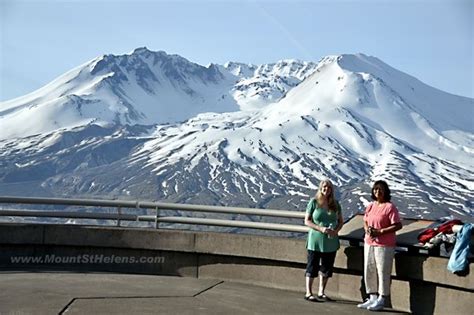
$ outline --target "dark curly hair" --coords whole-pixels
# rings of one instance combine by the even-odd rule
[[[374,189],[377,188],[381,189],[383,192],[384,202],[390,202],[391,198],[391,193],[387,183],[386,182],[382,180],[377,180],[373,185],[371,192],[371,196],[372,200],[377,200],[377,199],[374,193]]]

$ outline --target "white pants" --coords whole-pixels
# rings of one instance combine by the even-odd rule
[[[367,294],[373,294],[377,293],[380,295],[386,296],[390,295],[390,283],[394,254],[394,247],[373,246],[364,244],[364,277]]]

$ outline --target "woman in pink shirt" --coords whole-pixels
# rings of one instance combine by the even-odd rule
[[[394,204],[390,202],[391,198],[389,186],[385,181],[379,180],[374,183],[371,196],[374,201],[369,204],[365,210],[364,219],[365,238],[364,253],[364,279],[367,293],[370,297],[364,303],[358,304],[358,307],[374,311],[382,310],[385,305],[385,298],[390,295],[390,277],[393,263],[394,251],[396,244],[396,236],[395,232],[402,228],[398,211]]]

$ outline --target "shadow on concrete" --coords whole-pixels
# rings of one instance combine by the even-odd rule
[[[395,268],[397,276],[405,280],[408,276],[412,279],[409,282],[409,289],[410,291],[409,296],[410,310],[415,314],[433,314],[435,309],[436,301],[436,285],[434,284],[422,281],[424,277],[423,272],[423,266],[428,257],[419,255],[415,256],[411,255],[408,253],[398,254],[395,260]],[[420,279],[419,281],[412,278]],[[407,262],[409,258],[410,263]]]

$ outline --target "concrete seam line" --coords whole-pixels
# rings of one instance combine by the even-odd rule
[[[223,281],[221,281],[201,291],[194,295],[192,296],[195,297],[207,291],[208,291],[221,284],[225,282]]]
[[[196,278],[200,279],[199,278],[199,274],[200,268],[201,264],[200,266],[200,260],[201,254],[198,253],[196,256]]]
[[[191,295],[165,295],[149,296],[145,295],[143,296],[105,296],[85,297],[77,297],[73,299],[76,300],[94,300],[115,299],[141,299],[170,298],[181,298],[186,297],[191,298],[195,296]]]
[[[194,295],[188,295],[184,296],[180,295],[182,296],[120,296],[100,297],[77,297],[72,299],[57,315],[61,315],[65,313],[76,300],[80,300],[109,299],[132,299],[159,298],[180,298],[187,297],[192,298],[196,296]],[[199,292],[198,294],[202,293],[203,292]],[[205,291],[208,289],[204,290]]]
[[[41,244],[43,245],[45,244],[46,234],[46,227],[44,226],[42,226],[42,237]]]
[[[73,298],[58,314],[59,315],[60,315],[64,314],[76,299],[77,298]]]

